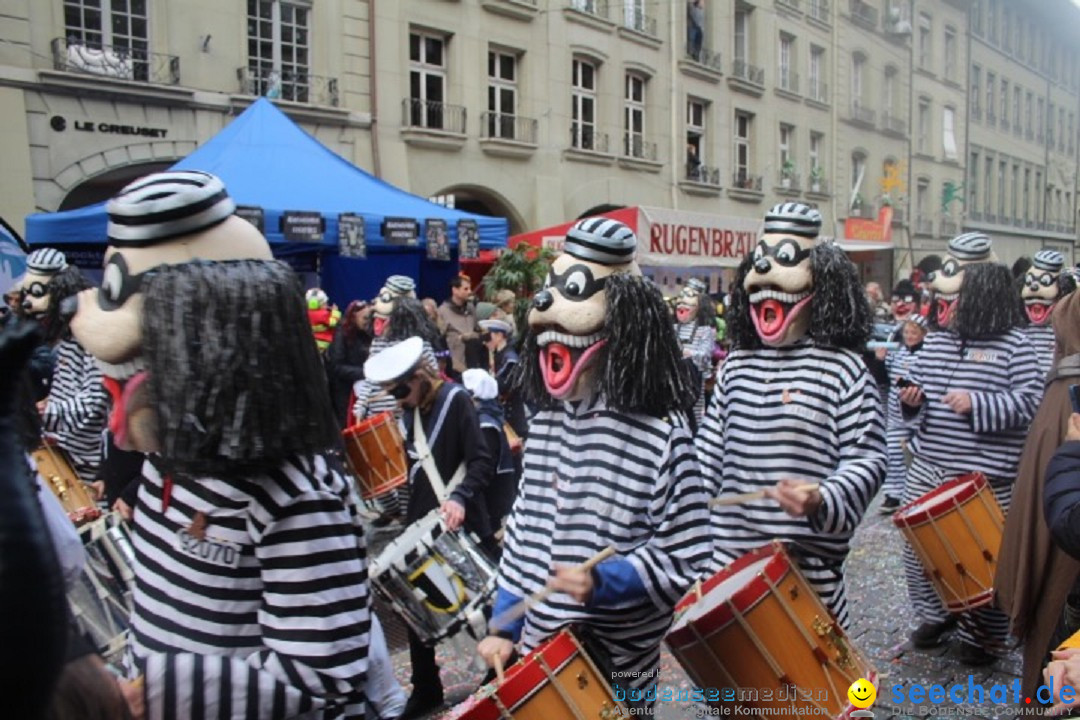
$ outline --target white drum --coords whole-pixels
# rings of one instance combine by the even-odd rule
[[[432,645],[465,630],[478,640],[486,634],[485,606],[494,591],[496,568],[474,538],[463,530],[449,531],[442,521],[438,510],[434,510],[422,519],[411,525],[370,563],[369,571],[372,587],[414,631],[427,644]]]

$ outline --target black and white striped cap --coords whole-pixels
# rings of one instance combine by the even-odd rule
[[[1060,272],[1064,266],[1065,260],[1064,256],[1061,252],[1050,249],[1044,249],[1039,251],[1034,255],[1033,262],[1033,267],[1040,270],[1052,272]]]
[[[764,227],[764,234],[787,234],[810,238],[815,238],[819,235],[822,222],[822,215],[817,209],[803,203],[789,202],[776,204],[766,213]]]
[[[694,277],[689,279],[686,283],[684,289],[699,294],[706,294],[707,290],[707,287],[704,281],[699,278]]]
[[[30,253],[26,259],[26,263],[27,269],[38,274],[53,274],[63,270],[67,267],[66,257],[64,253],[53,248],[41,248]]]
[[[107,203],[109,244],[119,247],[143,247],[206,229],[226,220],[235,210],[235,203],[228,194],[222,181],[214,175],[198,171],[176,171],[152,174],[131,183]]]
[[[407,276],[401,275],[392,275],[387,278],[384,286],[397,294],[407,294],[415,291],[415,283],[413,279]]]
[[[595,217],[580,220],[565,234],[564,251],[577,258],[606,265],[619,265],[628,263],[634,260],[636,251],[637,239],[632,229],[620,221],[602,217]]]
[[[987,261],[991,260],[992,244],[991,238],[983,233],[971,232],[956,236],[948,242],[948,253],[958,260],[969,262]]]

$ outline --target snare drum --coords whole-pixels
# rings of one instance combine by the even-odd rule
[[[920,560],[927,576],[947,609],[952,612],[971,610],[991,602],[998,554],[1003,534],[1004,516],[985,477],[980,473],[972,473],[951,480],[897,510],[893,520]]]
[[[704,698],[715,706],[763,708],[766,712],[842,716],[855,709],[848,704],[847,689],[859,677],[875,682],[876,673],[851,643],[779,542],[775,542],[743,556],[695,589],[676,606],[676,619],[665,641],[697,687],[725,689],[731,694]]]
[[[614,718],[629,717],[629,712],[623,704],[615,699],[609,684],[570,630],[564,630],[506,670],[504,683],[497,686],[489,684],[444,716],[444,720],[561,720],[565,718]]]
[[[342,432],[346,459],[358,482],[358,489],[362,497],[367,500],[383,495],[407,482],[408,469],[402,436],[396,420],[391,412],[383,412],[357,423]]]
[[[433,645],[466,629],[477,640],[486,634],[486,621],[483,612],[489,598],[494,593],[496,569],[474,538],[463,530],[448,531],[442,521],[438,510],[434,510],[422,519],[411,525],[372,561],[369,571],[372,586],[382,599],[390,605],[427,645]]]
[[[38,472],[58,499],[71,520],[78,526],[101,517],[101,512],[91,494],[79,477],[63,449],[55,445],[45,443],[31,454]]]

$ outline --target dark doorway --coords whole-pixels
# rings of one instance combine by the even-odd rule
[[[159,172],[172,166],[176,161],[138,163],[113,169],[84,181],[67,194],[58,209],[60,211],[76,209],[104,201],[114,196],[126,185],[136,179],[155,172]]]

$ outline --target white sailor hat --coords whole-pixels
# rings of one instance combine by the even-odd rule
[[[465,370],[462,374],[462,383],[472,396],[479,400],[490,400],[498,397],[498,383],[487,371],[477,368]]]
[[[364,367],[365,378],[371,382],[380,385],[385,385],[393,383],[409,375],[417,369],[422,358],[424,343],[422,339],[414,336],[389,346],[371,357],[365,362]]]
[[[956,236],[948,242],[948,253],[958,260],[969,262],[990,261],[992,257],[992,242],[989,236],[978,232],[971,232]]]
[[[413,279],[404,275],[391,275],[386,280],[384,286],[394,292],[400,294],[407,294],[415,291],[415,283]]]
[[[822,222],[822,215],[817,209],[803,203],[793,202],[775,204],[765,215],[764,234],[786,234],[809,238],[815,238],[819,235]]]
[[[205,230],[228,219],[235,211],[235,203],[228,194],[221,179],[211,174],[199,171],[172,171],[148,175],[129,184],[106,204],[108,218],[107,233],[110,244],[117,247],[146,247],[177,237]]]
[[[605,265],[621,265],[633,261],[636,253],[637,239],[632,229],[623,223],[609,218],[601,217],[594,217],[580,220],[567,232],[564,243],[564,251],[573,257]]]
[[[1039,251],[1034,255],[1033,262],[1033,267],[1040,270],[1052,272],[1059,272],[1063,269],[1065,261],[1064,255],[1058,251],[1050,249],[1044,249]]]
[[[28,269],[38,274],[53,274],[64,270],[67,266],[66,257],[64,253],[53,248],[42,248],[33,251],[26,257],[26,265]]]
[[[513,332],[511,325],[504,320],[496,318],[490,318],[492,319],[483,320],[479,322],[480,327],[486,331],[493,332],[500,332],[510,336]]]

